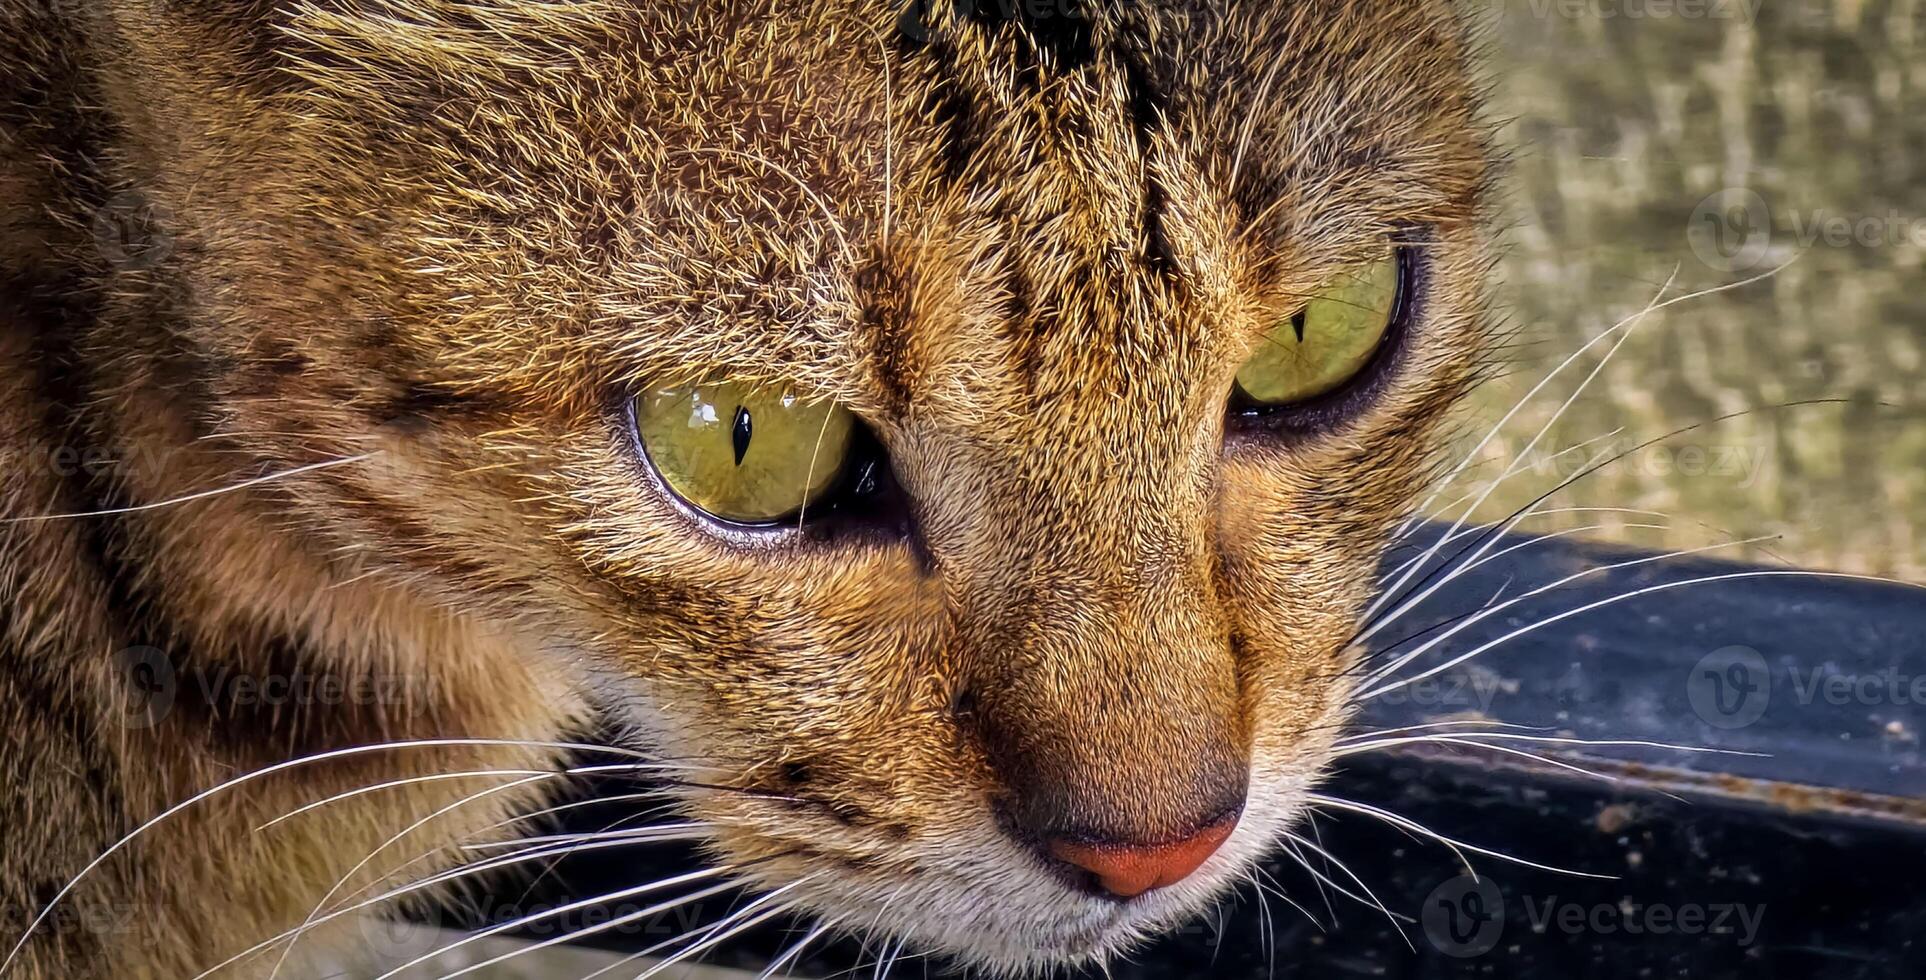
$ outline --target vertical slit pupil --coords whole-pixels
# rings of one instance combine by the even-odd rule
[[[733,422],[732,431],[732,442],[735,464],[739,467],[742,463],[750,444],[752,436],[752,423],[751,416],[746,407],[738,406]]]
[[[1304,339],[1306,320],[1306,310],[1300,310],[1291,316],[1291,325],[1298,343],[1302,343]]]

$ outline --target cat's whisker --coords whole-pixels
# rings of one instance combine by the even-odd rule
[[[907,883],[895,889],[881,904],[877,912],[862,930],[861,946],[862,952],[867,953],[870,935],[881,931],[881,921],[909,886]],[[881,949],[888,949],[888,940],[886,934],[883,939]]]
[[[1313,839],[1319,846],[1323,846],[1321,828],[1316,819],[1316,811],[1306,811],[1306,824]],[[1325,889],[1322,882],[1318,882],[1318,893],[1335,928],[1336,916],[1335,906],[1331,899],[1329,892]],[[1282,884],[1273,882],[1278,885],[1278,891],[1283,891]]]
[[[881,223],[881,250],[884,255],[889,255],[893,200],[893,166],[895,103],[891,66],[893,61],[890,45],[880,30],[873,24],[866,25],[881,54],[880,63],[884,91],[883,200]]]
[[[1360,897],[1315,870],[1301,856],[1297,858],[1301,865],[1340,893],[1370,907],[1374,907],[1386,916],[1405,943],[1415,953],[1415,948],[1399,920],[1414,921],[1408,916],[1403,916],[1388,909],[1356,874],[1324,848],[1287,830],[1282,832],[1286,838],[1312,850],[1358,885],[1367,897]]]
[[[826,933],[832,926],[832,920],[825,919],[809,931],[803,938],[773,960],[759,976],[756,980],[768,980],[790,963],[800,957],[809,945]]]
[[[1257,120],[1259,113],[1252,113],[1245,121],[1237,143],[1228,177],[1224,186],[1235,192],[1239,171]],[[1284,62],[1280,60],[1274,60],[1268,67],[1258,87],[1258,105],[1267,102],[1277,73]]]
[[[1563,620],[1638,597],[1683,588],[1728,581],[1784,577],[1803,577],[1873,582],[1922,589],[1926,586],[1890,578],[1862,574],[1799,569],[1769,569],[1736,572],[1672,581],[1634,589],[1565,610],[1508,632],[1469,651],[1412,677],[1389,683],[1358,695],[1357,700],[1361,701],[1426,678],[1463,663],[1488,650]]]
[[[562,904],[481,929],[420,955],[377,976],[373,980],[390,980],[410,968],[472,943],[535,923],[592,907],[633,898],[663,890],[731,874],[740,869],[728,865],[703,869]],[[645,910],[616,917],[608,923],[611,928],[737,887],[738,881],[724,882]],[[550,945],[578,938],[577,933],[566,933],[547,942],[513,952],[449,975],[444,980]]]
[[[619,771],[625,767],[620,764],[585,766],[527,777],[462,797],[419,818],[378,845],[339,877],[311,910],[304,923],[288,940],[274,966],[268,973],[268,980],[274,980],[309,927],[339,892],[381,854],[396,843],[437,819],[462,808],[473,805],[491,796],[555,779]]]
[[[1517,756],[1544,765],[1569,771],[1586,777],[1617,784],[1618,777],[1596,771],[1582,766],[1513,747],[1493,744],[1447,734],[1435,734],[1410,741],[1473,747],[1486,751]]]
[[[1487,482],[1446,532],[1446,536],[1456,533],[1508,477],[1515,474],[1519,465],[1564,413],[1584,392],[1648,314],[1662,307],[1661,300],[1676,274],[1676,269],[1650,302],[1637,313],[1620,321],[1576,349],[1545,375],[1500,419],[1447,476],[1447,482],[1457,476],[1538,393],[1594,346],[1609,338],[1615,338],[1611,346],[1553,415],[1539,429],[1528,443],[1494,480]],[[1398,592],[1414,573],[1423,568],[1442,546],[1442,538],[1427,549],[1419,563],[1399,576],[1363,613],[1363,619],[1368,622],[1385,602],[1401,601]],[[1430,505],[1429,499],[1418,506],[1417,511],[1422,512]]]
[[[1353,638],[1353,643],[1362,643],[1381,629],[1419,607],[1439,590],[1477,566],[1490,550],[1501,541],[1510,530],[1539,513],[1539,507],[1550,498],[1551,493],[1542,493],[1499,524],[1475,529],[1475,540],[1455,552],[1397,599],[1396,603],[1372,617],[1369,613]],[[1586,466],[1590,467],[1609,457],[1609,450],[1602,451],[1588,460]],[[1580,473],[1592,471],[1582,468]]]
[[[379,752],[418,748],[474,747],[526,747],[578,752],[598,752],[649,760],[649,755],[629,749],[583,743],[537,741],[506,739],[474,739],[450,738],[397,741],[332,750],[285,761],[232,778],[198,793],[150,818],[117,840],[86,865],[55,893],[28,924],[4,960],[0,960],[0,975],[4,975],[19,956],[30,938],[69,894],[98,867],[133,842],[176,815],[211,798],[271,775],[309,765]]]
[[[1539,863],[1442,835],[1409,818],[1386,809],[1326,794],[1312,792],[1306,796],[1316,804],[1372,816],[1401,829],[1414,832],[1452,848],[1454,852],[1463,851],[1542,871],[1598,880],[1617,880],[1617,876],[1577,871]]]
[[[654,839],[675,840],[691,839],[702,835],[691,833],[706,828],[706,823],[685,822],[619,830],[608,830],[539,836],[476,844],[463,845],[461,850],[480,851],[525,845],[616,840]]]
[[[1360,702],[1434,674],[1441,668],[1435,668],[1415,677],[1378,687],[1374,687],[1403,667],[1460,632],[1504,610],[1580,579],[1613,571],[1739,546],[1771,537],[1763,536],[1753,539],[1744,539],[1685,549],[1600,565],[1567,575],[1467,617],[1445,631],[1369,674],[1363,682],[1364,690],[1357,693],[1354,699]]]
[[[1625,522],[1617,524],[1596,523],[1576,526],[1534,536],[1483,557],[1475,554],[1457,566],[1424,593],[1382,618],[1379,626],[1394,622],[1424,602],[1438,589],[1486,564],[1531,546],[1562,538],[1615,528],[1630,530],[1671,530],[1673,525],[1665,523]],[[1628,514],[1649,514],[1654,512],[1623,508],[1568,507],[1523,514],[1520,519],[1566,512],[1618,512]],[[1399,647],[1413,638],[1408,637],[1386,647],[1384,652]],[[1487,609],[1498,600],[1495,594],[1485,605]],[[1493,535],[1491,542],[1502,540],[1503,535]],[[1499,594],[1511,584],[1509,577]],[[1761,538],[1747,543],[1757,544]]]
[[[1755,409],[1748,409],[1727,413],[1677,428],[1646,440],[1601,461],[1586,466],[1577,473],[1538,495],[1504,521],[1477,532],[1483,544],[1508,530],[1535,510],[1539,504],[1561,491],[1615,463],[1649,447],[1703,427],[1768,409],[1775,410],[1821,404],[1840,404],[1844,399],[1823,398],[1793,401]],[[1467,545],[1446,559],[1445,563],[1428,574],[1413,591],[1441,577],[1447,582],[1463,572],[1459,560],[1474,545]],[[1401,596],[1401,604],[1391,611],[1379,614],[1375,620],[1368,621],[1353,637],[1362,636],[1368,629],[1399,618],[1418,606],[1420,601],[1403,602]],[[1731,544],[1756,544],[1767,537],[1754,540],[1727,542]]]
[[[728,915],[707,930],[701,937],[637,975],[633,980],[649,980],[663,971],[718,945],[739,934],[786,913],[796,907],[794,902],[774,902],[778,897],[819,877],[819,872],[801,877],[762,896]],[[759,914],[755,911],[763,905],[771,905],[769,909]],[[686,935],[670,940],[670,943],[684,941]],[[639,958],[650,951],[646,951],[632,958]]]
[[[1275,924],[1272,919],[1268,898],[1253,866],[1244,876],[1251,885],[1258,904],[1261,948],[1267,963],[1274,963]]]
[[[1313,881],[1316,885],[1321,899],[1335,922],[1336,916],[1327,886],[1328,878],[1314,873]],[[1285,848],[1292,852],[1293,858],[1308,869],[1310,865],[1304,854],[1303,850],[1292,840],[1287,837],[1283,841]]]
[[[1489,484],[1453,524],[1446,536],[1455,533],[1484,502],[1502,481],[1511,475],[1519,464],[1529,457],[1531,450],[1586,389],[1648,314],[1691,300],[1740,288],[1775,276],[1798,259],[1796,255],[1785,263],[1752,277],[1659,301],[1676,277],[1676,268],[1646,307],[1580,346],[1543,377],[1501,418],[1445,478],[1446,486],[1472,461],[1476,459],[1511,419],[1554,378],[1592,347],[1615,334],[1621,334],[1618,339],[1559,408],[1496,480]],[[1406,581],[1429,561],[1443,545],[1443,538],[1429,546],[1420,563],[1405,572],[1367,608],[1362,617],[1368,624],[1387,601],[1403,601],[1398,592]],[[1596,470],[1589,468],[1558,486],[1563,487]],[[1429,498],[1416,509],[1421,513],[1429,507]]]
[[[1283,901],[1301,913],[1322,932],[1328,931],[1324,923],[1301,904],[1291,898],[1285,891],[1281,884],[1262,866],[1253,866],[1252,879],[1262,893],[1267,893]]]
[[[1631,739],[1588,739],[1573,737],[1533,735],[1504,731],[1454,731],[1441,734],[1462,742],[1473,738],[1526,741],[1539,743],[1577,745],[1596,747],[1636,747],[1676,751],[1765,758],[1770,754],[1749,751]],[[1432,736],[1399,738],[1345,745],[1341,743],[1340,756],[1405,744],[1431,740]]]
[[[1344,672],[1346,676],[1360,672],[1364,673],[1366,679],[1362,683],[1367,683],[1374,670],[1370,669],[1370,657],[1386,656],[1408,645],[1464,623],[1472,618],[1491,611],[1498,607],[1513,580],[1508,576],[1491,597],[1475,607],[1437,622],[1375,650],[1365,651],[1354,665]]]
[[[1481,718],[1465,718],[1402,726],[1357,733],[1339,738],[1336,743],[1340,747],[1354,740],[1393,735],[1407,732],[1470,725],[1479,725],[1491,728],[1530,731],[1550,731],[1548,727],[1496,722]]]
[[[520,946],[491,958],[442,975],[438,980],[449,980],[500,964],[509,960],[560,944],[577,941],[654,916],[741,886],[739,882],[725,882],[702,890],[612,918],[608,921],[553,937],[536,943]],[[612,901],[612,896],[599,896],[589,902]]]
[[[879,957],[872,980],[887,980],[889,973],[901,955],[907,943],[907,937],[900,937],[892,947],[885,947],[885,955]]]
[[[825,418],[819,430],[805,475],[805,479],[800,494],[802,502],[797,513],[797,523],[800,527],[805,521],[809,497],[809,488],[814,485],[814,473],[820,458],[820,452],[833,414],[825,414]]]
[[[391,780],[352,789],[298,807],[253,828],[256,833],[266,830],[308,812],[353,798],[385,790],[445,780],[509,776],[520,777],[545,775],[551,770],[514,769],[493,769],[489,770],[471,770],[427,775]]]
[[[142,504],[90,511],[22,516],[0,520],[0,524],[28,523],[140,513],[165,508],[235,492],[320,470],[362,462],[381,454],[378,450],[352,456],[331,459],[292,468],[241,481],[234,484]],[[0,972],[4,972],[6,966],[0,963]]]
[[[635,802],[662,798],[663,790],[658,789],[632,793],[600,795],[541,808],[493,823],[474,833],[478,835],[517,824],[537,820],[570,810],[622,802]],[[668,803],[633,814],[637,818],[645,818],[673,810],[678,804]]]
[[[592,797],[564,804],[542,808],[526,814],[521,814],[464,832],[455,843],[486,835],[512,825],[574,808],[618,802],[659,798],[660,791]],[[434,847],[393,867],[389,875],[397,875],[443,853],[446,848]],[[637,819],[645,819],[674,809],[676,804],[665,804],[633,814]],[[381,882],[377,880],[365,884],[347,896],[351,899],[366,895],[380,886]],[[533,855],[528,859],[538,859],[553,854],[558,861],[569,853],[567,849],[559,848]],[[527,838],[516,838],[503,844],[527,844]],[[482,845],[460,845],[465,849],[475,849]],[[457,876],[470,873],[456,868]]]
[[[1671,515],[1660,512],[1634,508],[1587,506],[1568,506],[1534,511],[1531,516],[1539,517],[1577,513],[1620,513],[1630,516],[1647,516],[1657,518],[1671,519]],[[1484,533],[1488,528],[1482,525],[1472,525],[1463,527],[1443,538],[1441,544],[1448,545],[1464,538]],[[1378,576],[1381,583],[1397,576],[1424,559],[1421,554],[1407,559]],[[1575,451],[1600,439],[1612,438],[1622,432],[1622,427],[1595,439],[1574,446],[1560,452],[1560,456]],[[1513,474],[1513,478],[1526,472],[1522,470]],[[1401,539],[1401,534],[1394,542]]]
[[[1470,561],[1453,575],[1464,574],[1492,561],[1497,560],[1524,548],[1565,537],[1618,527],[1633,530],[1670,530],[1673,525],[1661,523],[1628,522],[1616,525],[1597,523],[1566,528],[1531,537],[1486,556]],[[1589,510],[1592,508],[1569,508],[1573,510]]]
[[[391,889],[375,896],[337,908],[308,923],[304,923],[262,940],[203,971],[190,980],[201,980],[241,960],[295,937],[304,930],[319,927],[344,916],[429,890],[460,879],[529,861],[615,846],[629,846],[655,842],[623,840],[552,847],[530,847],[512,854],[499,856],[453,868]]]

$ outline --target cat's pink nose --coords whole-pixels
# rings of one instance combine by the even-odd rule
[[[1233,812],[1181,840],[1154,845],[1140,845],[1109,842],[1088,842],[1060,838],[1051,841],[1047,847],[1053,857],[1094,874],[1105,890],[1121,898],[1133,898],[1154,889],[1176,884],[1192,874],[1224,844],[1236,826],[1238,814]]]

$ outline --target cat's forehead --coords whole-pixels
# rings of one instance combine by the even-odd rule
[[[1272,292],[1299,289],[1397,229],[1465,219],[1484,167],[1483,146],[1466,130],[1471,94],[1458,62],[1458,27],[1439,9],[1420,3],[1340,3],[1242,8],[1147,2],[1055,9],[985,0],[974,6],[916,5],[891,22],[857,16],[839,28],[834,10],[817,30],[842,43],[799,50],[748,43],[707,67],[680,65],[710,95],[701,112],[740,121],[738,147],[708,150],[698,189],[674,188],[655,203],[765,225],[730,232],[776,263],[767,282],[787,281],[801,303],[762,324],[789,344],[800,316],[820,341],[810,356],[836,362],[824,376],[846,380],[881,373],[884,389],[943,384],[943,370],[980,373],[1011,362],[1034,383],[1055,372],[1088,383],[1104,353],[1174,359],[1207,349],[1238,311]],[[744,281],[720,276],[699,288],[738,296]],[[745,335],[741,351],[752,362],[769,341]],[[837,392],[860,402],[876,389]]]
[[[415,219],[405,232],[420,306],[460,301],[506,319],[455,334],[490,346],[495,370],[531,374],[558,356],[640,385],[691,370],[791,383],[865,407],[1001,370],[1089,379],[1098,352],[1167,358],[1204,354],[1239,309],[1300,289],[1397,228],[1467,220],[1485,171],[1457,25],[1441,5],[1400,0],[1228,5],[1156,0],[1092,3],[974,0],[968,3],[791,5],[748,1],[730,4],[420,5],[413,23],[310,5],[283,34],[281,66],[299,76],[314,119],[333,118],[391,162],[384,190]]]

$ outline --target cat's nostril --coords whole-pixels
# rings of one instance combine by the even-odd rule
[[[1047,841],[1047,849],[1052,857],[1092,874],[1105,891],[1120,898],[1133,898],[1152,890],[1176,884],[1191,875],[1218,851],[1234,830],[1242,809],[1229,813],[1177,840],[1151,844],[1104,839],[1057,837]]]

